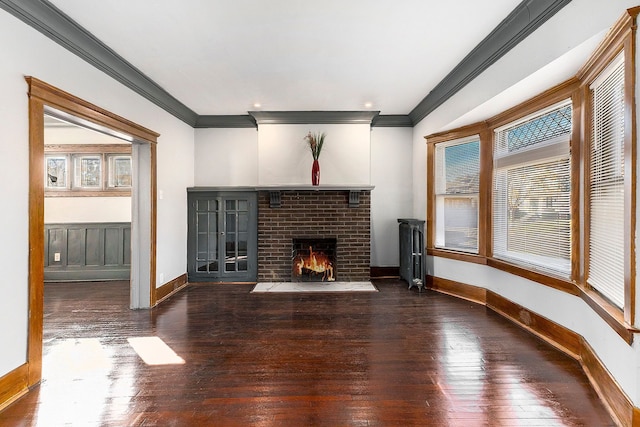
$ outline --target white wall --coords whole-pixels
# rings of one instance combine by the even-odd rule
[[[326,136],[322,151],[319,158],[320,168],[320,184],[335,185],[347,185],[351,184],[368,185],[371,179],[370,162],[371,137],[369,124],[334,124],[312,125],[287,125],[263,124],[258,127],[258,180],[260,185],[303,184],[310,184],[313,159],[304,138],[309,133],[325,132]]]
[[[0,50],[4,53],[0,64],[0,156],[3,160],[3,166],[0,170],[0,194],[6,207],[0,211],[0,222],[5,225],[0,232],[0,241],[12,243],[0,247],[0,269],[3,273],[0,283],[0,324],[12,326],[0,329],[0,377],[26,362],[28,313],[28,172],[28,105],[26,75],[33,76],[146,127],[160,133],[157,153],[158,161],[158,188],[162,190],[164,196],[158,203],[157,264],[168,281],[186,272],[186,233],[187,219],[186,187],[193,185],[193,129],[131,91],[5,12],[0,10]]]
[[[393,128],[373,127],[371,133],[371,184],[375,186],[371,194],[371,265],[378,267],[399,267],[399,243],[398,218],[408,218],[413,216],[412,203],[413,183],[412,168],[412,128]]]
[[[45,212],[44,212],[45,224],[58,223],[85,223],[92,222],[96,223],[115,222],[131,222],[131,197],[45,197]]]
[[[195,165],[195,186],[256,186],[258,182],[258,131],[254,128],[246,129],[195,129]]]

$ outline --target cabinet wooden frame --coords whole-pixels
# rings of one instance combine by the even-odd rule
[[[637,17],[640,12],[640,6],[626,10],[585,64],[574,77],[544,92],[485,121],[459,128],[426,136],[427,150],[427,254],[435,256],[487,265],[582,298],[618,335],[631,345],[635,333],[640,331],[635,325],[636,296],[635,287],[635,269],[636,251],[633,238],[636,231],[636,112],[635,108],[636,44]],[[573,190],[571,196],[571,273],[569,278],[562,278],[530,269],[494,258],[492,244],[492,218],[493,134],[495,129],[566,99],[571,99],[572,109],[572,129],[570,138],[571,160],[571,185]],[[621,51],[625,54],[625,170],[630,171],[625,177],[625,218],[625,228],[628,232],[625,237],[625,306],[620,310],[587,285],[589,232],[587,228],[589,212],[587,172],[589,167],[588,146],[590,124],[589,113],[590,109],[588,91],[590,83]],[[479,251],[477,255],[435,248],[435,144],[475,134],[480,135],[481,159],[480,196],[484,210],[479,212]]]

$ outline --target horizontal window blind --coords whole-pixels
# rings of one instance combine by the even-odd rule
[[[478,208],[480,140],[477,136],[470,138],[437,144],[435,151],[435,177],[436,209],[435,224],[436,232],[435,247],[478,253]]]
[[[624,61],[621,53],[603,72],[590,87],[592,106],[592,123],[590,148],[589,235],[589,268],[587,282],[620,308],[624,307],[625,284],[624,279],[624,259],[625,255],[624,236],[625,231],[624,222],[624,142],[625,112],[624,89]]]
[[[493,256],[517,264],[567,277],[571,271],[571,169],[569,143],[571,128],[571,107],[569,100],[497,130],[494,143],[493,218]]]

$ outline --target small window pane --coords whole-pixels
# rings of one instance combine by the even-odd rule
[[[67,188],[67,158],[64,156],[47,156],[45,162],[46,184],[46,188],[59,189]]]
[[[125,188],[130,188],[132,180],[131,176],[132,164],[131,156],[109,156],[109,187],[114,188],[124,187]]]
[[[444,240],[440,246],[451,249],[473,252],[478,250],[478,205],[476,197],[444,197]]]
[[[102,188],[101,160],[101,156],[79,156],[75,158],[75,167],[74,186],[82,188],[93,188],[98,189]]]

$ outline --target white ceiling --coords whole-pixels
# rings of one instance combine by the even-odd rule
[[[200,115],[244,114],[248,111],[326,111],[379,110],[383,114],[407,114],[484,38],[519,4],[522,0],[493,0],[489,2],[474,0],[435,1],[431,0],[326,0],[315,2],[295,0],[156,0],[152,1],[110,0],[49,0],[57,7],[179,100]]]

